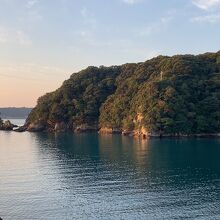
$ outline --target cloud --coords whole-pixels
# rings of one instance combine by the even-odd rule
[[[16,31],[16,36],[15,34],[16,40],[20,45],[28,46],[32,45],[32,42],[30,38],[29,39],[29,35],[28,37],[24,32],[19,30],[20,31]]]
[[[209,15],[201,16],[194,17],[190,20],[191,22],[206,23],[210,23],[214,24],[220,22],[220,14],[213,14]]]
[[[6,43],[8,40],[8,32],[4,29],[6,28],[0,27],[0,43]]]
[[[50,81],[52,75],[55,76],[54,80],[55,78],[58,82],[59,81],[61,77],[63,79],[68,76],[67,72],[70,71],[65,69],[53,66],[41,65],[34,63],[21,63],[17,64],[10,64],[0,65],[0,76],[6,78],[14,78],[24,80],[33,80],[40,81],[42,82],[46,80]],[[30,73],[37,73],[32,75],[36,76],[34,77],[30,77]]]
[[[37,6],[39,2],[39,0],[28,0],[26,3],[27,13],[24,19],[29,21],[30,22],[34,22],[43,20],[43,16],[39,13],[38,9],[40,8],[38,7]]]
[[[27,13],[28,19],[30,22],[38,22],[43,20],[43,16],[36,10],[31,10]]]
[[[138,3],[142,1],[143,0],[122,0],[124,3],[132,5]]]
[[[89,11],[86,7],[85,7],[81,9],[80,13],[83,19],[84,24],[89,25],[92,27],[95,27],[97,23],[97,22],[93,14],[90,12]]]
[[[0,27],[0,44],[13,43],[23,46],[28,46],[32,45],[32,42],[29,36],[21,30],[16,30],[9,28],[4,27]]]
[[[79,41],[90,41],[93,37],[93,33],[89,30],[78,30],[73,32],[74,36],[76,36]]]
[[[88,16],[88,10],[85,6],[84,8],[82,8],[80,12],[83,18],[87,18]]]
[[[35,6],[38,2],[38,0],[28,0],[26,4],[26,7],[30,9],[31,8]]]
[[[192,3],[199,8],[205,10],[209,10],[214,8],[220,6],[220,0],[193,0]]]
[[[86,45],[92,47],[109,47],[115,45],[112,42],[108,41],[103,41],[99,39],[97,39],[97,36],[92,32],[94,31],[86,30],[80,30],[78,31],[74,31],[73,33],[77,40],[76,40],[78,44]],[[76,46],[71,46],[71,48],[77,51],[79,51]]]
[[[139,32],[139,36],[144,37],[148,36],[152,34],[160,32],[160,31],[165,29],[169,23],[173,20],[173,16],[169,16],[165,17],[162,17],[158,22],[152,23],[148,25]]]

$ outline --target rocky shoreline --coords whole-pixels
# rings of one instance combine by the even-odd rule
[[[148,132],[143,126],[141,128],[134,130],[128,130],[117,128],[112,128],[104,127],[100,128],[97,124],[93,125],[89,125],[85,123],[80,125],[75,126],[71,126],[63,122],[50,123],[50,122],[45,125],[40,123],[34,123],[26,124],[22,126],[18,127],[19,126],[14,125],[9,121],[4,121],[0,126],[0,130],[8,131],[21,132],[46,132],[57,133],[65,132],[82,133],[86,133],[95,132],[104,135],[108,135],[119,134],[125,136],[135,137],[144,139],[153,138],[188,138],[220,138],[220,133],[212,133],[190,134],[185,134],[179,133],[173,134],[157,133]]]
[[[153,138],[175,138],[197,138],[210,138],[208,137],[220,138],[220,133],[211,133],[191,134],[183,134],[179,133],[173,134],[157,133],[152,133],[145,131],[147,130],[143,128],[135,130],[125,130],[119,129],[105,128],[101,128],[98,132],[98,133],[103,134],[120,134],[124,136],[137,137],[144,139]]]

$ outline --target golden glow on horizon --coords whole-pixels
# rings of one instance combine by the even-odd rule
[[[56,89],[61,85],[64,80],[68,78],[70,74],[66,70],[65,74],[63,70],[46,66],[41,67],[31,64],[21,66],[4,66],[0,65],[0,107],[34,107],[36,104],[38,98],[48,92],[54,91]]]

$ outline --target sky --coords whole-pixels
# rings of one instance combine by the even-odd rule
[[[89,66],[112,65],[144,61],[158,55],[191,54],[198,54],[206,52],[215,52],[220,50],[220,0],[0,0],[0,107],[6,107],[13,106],[20,107],[24,106],[29,107],[35,106],[38,97],[59,87],[65,79],[68,79],[71,74]]]

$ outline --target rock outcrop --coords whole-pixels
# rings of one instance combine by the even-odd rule
[[[27,127],[27,131],[32,132],[40,132],[45,130],[45,125],[44,124],[35,122],[36,123],[30,123]]]
[[[102,134],[118,134],[122,133],[122,129],[117,128],[113,128],[103,127],[101,129],[100,127],[99,133]]]
[[[18,127],[12,131],[19,132],[23,132],[27,131],[27,126],[23,125],[23,126]]]
[[[57,132],[65,132],[67,129],[67,124],[64,122],[58,122],[55,124],[54,131]]]
[[[99,131],[97,130],[99,129],[97,124],[91,125],[85,123],[77,126],[73,126],[73,131],[76,133],[93,132]]]
[[[19,126],[13,124],[8,120],[4,121],[6,122],[1,121],[0,126],[0,130],[11,131],[15,128]]]

